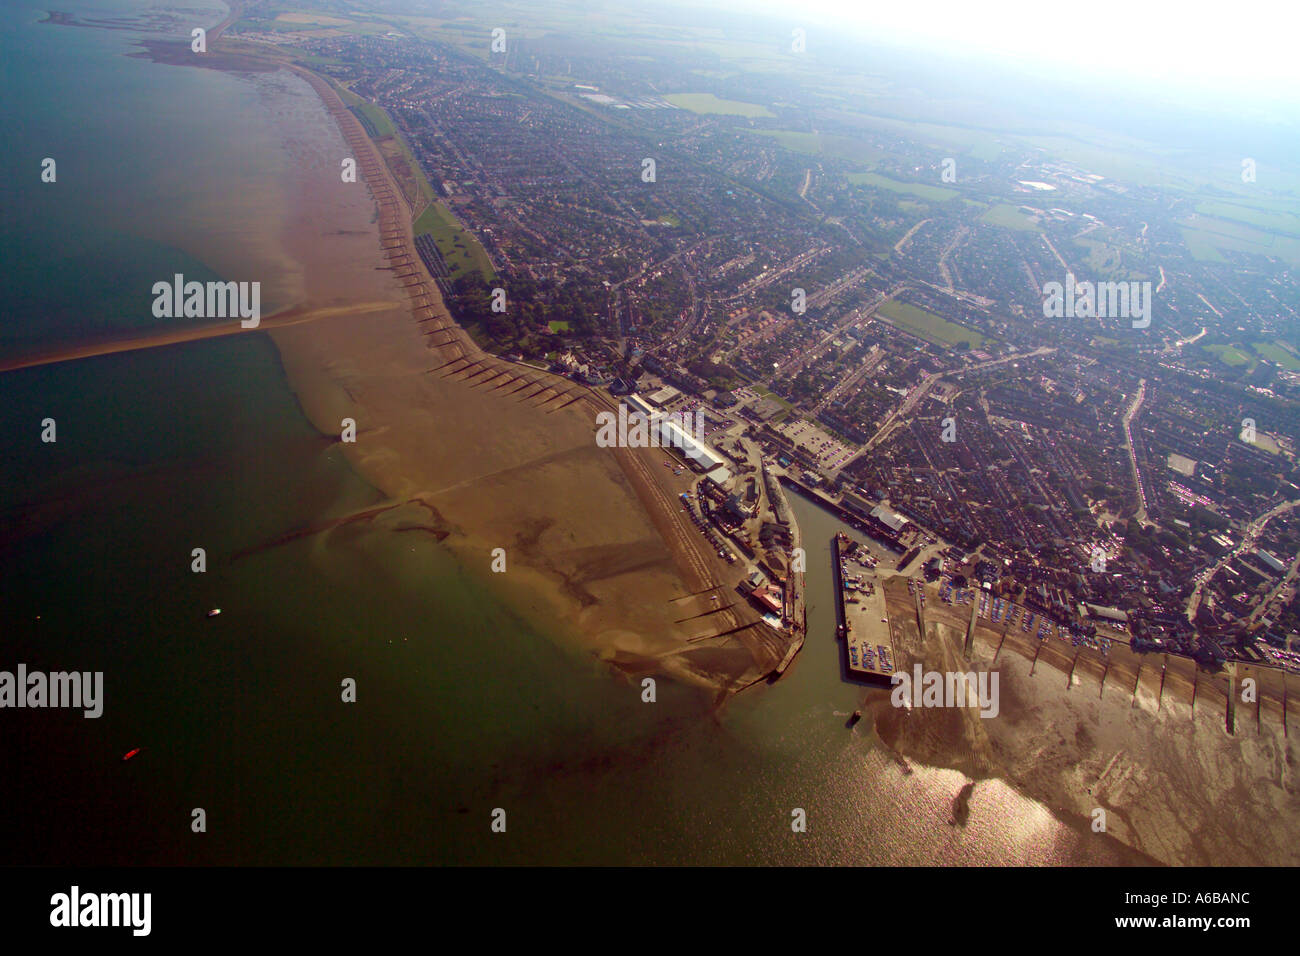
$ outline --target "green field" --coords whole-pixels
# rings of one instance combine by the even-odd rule
[[[872,172],[848,174],[847,178],[853,185],[865,185],[905,194],[914,195],[924,199],[937,202],[951,200],[959,195],[956,190],[929,185],[899,181]]]
[[[378,139],[397,136],[397,130],[385,111],[380,107],[362,98],[346,87],[330,79],[331,84],[342,100],[358,117],[367,128],[367,133]]]
[[[772,401],[781,406],[784,410],[779,417],[781,421],[793,410],[793,405],[775,393],[758,383],[754,383],[751,387],[761,397]]]
[[[1221,251],[1235,251],[1252,254],[1276,257],[1293,266],[1300,266],[1300,238],[1261,231],[1241,223],[1196,215],[1180,223],[1184,240],[1195,259],[1220,263],[1226,260]]]
[[[372,125],[380,138],[396,137],[397,130],[386,112],[381,108],[370,102],[363,101],[352,108],[357,112],[363,115]]]
[[[1226,345],[1202,346],[1203,350],[1215,355],[1220,361],[1231,367],[1241,367],[1252,363],[1252,357],[1232,346]]]
[[[711,93],[681,93],[677,94],[666,94],[662,98],[674,105],[694,113],[732,116],[774,118],[774,114],[765,107],[757,104],[719,98]]]
[[[965,341],[971,348],[978,348],[986,342],[987,338],[979,332],[949,321],[922,309],[895,300],[891,300],[881,304],[877,311],[892,324],[937,345],[952,346]]]
[[[999,204],[992,207],[980,217],[980,221],[993,225],[1023,231],[1038,231],[1038,227],[1016,207],[1006,204]]]
[[[1107,243],[1086,238],[1075,239],[1073,245],[1085,251],[1085,261],[1092,276],[1108,277],[1114,275],[1120,266],[1122,259],[1121,253],[1119,249]]]
[[[354,18],[349,12],[341,9],[329,14],[319,11],[299,11],[283,9],[264,9],[262,13],[275,19],[256,20],[257,27],[278,32],[300,32],[309,34],[320,31],[334,31],[356,36],[371,36],[384,34],[393,30],[394,26],[386,22],[367,19],[363,16]]]
[[[399,133],[386,111],[332,80],[331,84],[365,128],[367,134],[378,143],[382,140],[390,141],[386,145],[399,151],[419,193],[429,205],[414,224],[415,236],[431,232],[454,277],[459,278],[467,268],[479,269],[486,279],[495,274],[485,253],[476,240],[462,228],[452,213],[438,202],[437,195],[406,141]],[[403,177],[391,157],[384,154],[384,144],[380,145],[380,154],[400,181]]]
[[[495,273],[485,252],[474,237],[464,229],[449,209],[442,202],[432,202],[416,220],[413,227],[415,236],[431,234],[454,279],[458,279],[469,272],[477,269],[488,282],[495,277]]]
[[[1290,236],[1300,236],[1300,217],[1293,213],[1282,211],[1272,211],[1227,201],[1209,201],[1196,204],[1196,213],[1223,220],[1229,220],[1256,227],[1266,232]]]
[[[552,333],[562,332],[566,332],[570,331],[571,326],[568,321],[560,320],[551,320],[548,324],[549,328]]]
[[[1193,257],[1197,261],[1222,263],[1228,261],[1220,253],[1211,234],[1189,229],[1181,229],[1184,241]]]
[[[1300,371],[1300,359],[1290,351],[1275,343],[1256,342],[1252,344],[1252,348],[1261,358],[1289,371]]]
[[[952,155],[964,152],[986,158],[992,158],[1001,154],[1003,150],[999,135],[990,130],[971,127],[902,119],[863,112],[859,112],[853,119],[861,126],[877,130],[884,130],[909,140],[916,140],[933,147],[951,148]]]

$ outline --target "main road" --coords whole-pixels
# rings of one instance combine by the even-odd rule
[[[1145,526],[1150,523],[1147,518],[1147,499],[1138,462],[1132,440],[1131,426],[1140,410],[1145,397],[1146,379],[1141,379],[1139,391],[1124,416],[1122,424],[1125,436],[1125,445],[1129,455],[1131,468],[1139,499],[1139,506],[1135,516],[1140,523]]]

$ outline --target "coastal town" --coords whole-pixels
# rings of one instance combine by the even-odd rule
[[[0,16],[0,65],[16,89],[3,275],[11,314],[0,330],[0,411],[9,464],[0,483],[0,701],[5,863],[28,867],[716,866],[1018,868],[1039,888],[1078,867],[1074,922],[1122,925],[1101,868],[1114,867],[1126,907],[1167,905],[1156,867],[1274,867],[1299,862],[1291,684],[1300,676],[1300,172],[1289,86],[1272,88],[1241,55],[1283,46],[1280,32],[1221,18],[1194,35],[1119,3],[1123,29],[1066,62],[1039,41],[1077,28],[1077,11],[1045,7],[1015,21],[955,0],[924,9],[762,0],[216,0],[212,5],[103,0],[60,12],[21,2]],[[121,895],[84,877],[19,901],[26,921],[75,926],[62,902]],[[1197,66],[1184,85],[1126,45]],[[1224,917],[1254,916],[1237,882]],[[158,936],[183,915],[160,894]]]
[[[1164,193],[1026,149],[953,160],[905,135],[818,113],[816,78],[794,77],[781,89],[690,91],[611,48],[580,48],[552,36],[494,38],[469,20],[432,28],[403,16],[375,17],[361,35],[303,17],[288,21],[253,1],[228,31],[234,42],[277,46],[328,78],[374,141],[414,212],[415,245],[460,326],[498,359],[565,377],[642,417],[694,415],[701,431],[664,442],[683,515],[716,555],[720,578],[739,588],[764,621],[802,638],[795,549],[822,561],[824,542],[798,544],[783,494],[801,494],[833,510],[876,542],[870,587],[903,576],[925,597],[1100,652],[1117,640],[1137,651],[1181,655],[1212,669],[1234,661],[1300,671],[1296,574],[1300,567],[1298,428],[1300,357],[1281,330],[1298,316],[1293,259],[1238,246],[1203,254],[1218,219],[1237,214],[1226,200],[1186,215],[1170,210]],[[1052,281],[1064,282],[1073,308],[1075,275],[1155,277],[1154,299],[1122,316],[1100,308],[1053,320],[1044,293]],[[872,154],[871,168],[823,146],[834,137]],[[888,658],[875,643],[848,656],[869,670]]]

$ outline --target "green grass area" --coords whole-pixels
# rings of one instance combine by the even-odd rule
[[[396,136],[398,132],[392,121],[384,110],[375,104],[362,100],[350,108],[367,122],[374,131],[377,138],[386,138]]]
[[[234,34],[239,34],[260,32],[267,33],[294,32],[310,33],[324,28],[320,26],[311,24],[295,24],[276,21],[272,19],[254,18],[249,17],[237,20],[232,24],[229,33]]]
[[[420,193],[429,204],[437,203],[437,193],[433,188],[423,170],[419,165],[404,137],[399,135],[394,138],[404,159],[413,173],[416,182],[416,186]]]
[[[879,164],[889,161],[892,157],[886,150],[872,143],[849,136],[829,134],[820,134],[823,155],[833,159],[842,159],[861,167],[869,169]]]
[[[757,117],[772,118],[776,115],[762,105],[733,100],[722,99],[711,93],[679,93],[663,95],[663,99],[681,108],[697,114],[725,115],[752,118]]]
[[[1039,227],[1016,207],[1006,204],[997,204],[992,207],[980,217],[980,221],[993,225],[1023,231],[1039,231]]]
[[[367,36],[380,35],[393,30],[393,26],[381,21],[352,18],[346,14],[339,16],[317,12],[304,12],[285,10],[262,10],[259,16],[242,18],[232,25],[232,33],[264,32],[277,33],[299,33],[307,35],[322,33],[328,36],[332,33],[342,33],[355,36]],[[293,19],[279,19],[282,15]]]
[[[1289,371],[1300,371],[1300,359],[1292,352],[1277,343],[1255,342],[1251,347],[1261,358]]]
[[[851,184],[872,186],[894,192],[912,195],[931,201],[941,202],[957,197],[960,193],[951,189],[929,185],[899,181],[872,172],[848,174],[847,178]]]
[[[373,132],[374,138],[386,138],[396,135],[396,128],[387,114],[381,107],[364,99],[345,86],[332,79],[327,78],[331,85],[346,105],[368,126],[367,133]]]
[[[1256,206],[1227,201],[1208,201],[1197,204],[1195,208],[1197,213],[1222,220],[1229,220],[1255,227],[1265,232],[1288,236],[1300,237],[1300,216],[1290,212],[1262,209]]]
[[[304,64],[309,67],[334,66],[345,65],[345,61],[333,57],[323,56],[297,51],[295,57],[296,61]]]
[[[1251,357],[1233,346],[1227,345],[1208,345],[1202,347],[1204,351],[1214,354],[1221,362],[1231,367],[1241,367],[1252,363]]]
[[[571,325],[568,321],[562,320],[552,320],[548,323],[551,333],[563,332],[567,332],[571,330]]]
[[[1120,249],[1107,243],[1091,239],[1085,237],[1074,240],[1074,245],[1085,252],[1085,259],[1090,275],[1106,278],[1115,274],[1122,262],[1122,257]]]
[[[937,345],[952,346],[965,341],[971,348],[978,348],[986,342],[987,338],[979,332],[949,321],[925,310],[895,300],[891,300],[881,304],[877,312],[894,325]]]
[[[1227,261],[1219,251],[1211,234],[1189,229],[1181,229],[1181,233],[1188,250],[1197,261],[1223,263]]]
[[[1195,259],[1203,261],[1226,262],[1223,251],[1233,251],[1279,258],[1293,266],[1300,266],[1300,238],[1265,232],[1242,223],[1196,215],[1180,223],[1184,240]]]
[[[988,159],[1000,155],[1004,148],[1000,143],[999,135],[988,129],[909,120],[863,112],[859,112],[853,118],[857,125],[877,130],[883,130],[932,147],[946,149],[953,156],[963,153]]]
[[[763,398],[768,399],[781,406],[784,410],[780,417],[784,418],[793,409],[793,405],[775,393],[758,383],[752,385],[753,390]]]
[[[414,176],[416,187],[427,203],[436,202],[437,194],[416,160],[412,151],[386,112],[381,107],[364,99],[335,81],[328,80],[343,101],[362,123],[371,138],[377,140],[391,140],[396,146]]]
[[[495,273],[485,252],[474,237],[464,229],[454,215],[443,203],[434,201],[414,222],[414,234],[418,236],[428,234],[432,236],[454,280],[459,278],[471,271],[478,270],[488,282],[495,278]]]

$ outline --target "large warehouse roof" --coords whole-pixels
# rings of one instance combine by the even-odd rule
[[[683,428],[678,416],[665,414],[650,407],[639,394],[629,394],[624,400],[631,413],[639,413],[647,418],[656,429],[656,433],[661,444],[679,449],[697,468],[706,472],[720,465],[725,465],[726,460],[710,447],[695,439],[687,429]]]
[[[709,447],[699,442],[675,421],[670,418],[664,418],[658,422],[661,443],[680,449],[685,456],[696,464],[701,470],[706,471],[725,463],[724,459]]]
[[[875,518],[896,532],[900,531],[907,523],[907,519],[887,509],[883,506],[877,506],[871,512],[871,516]]]

